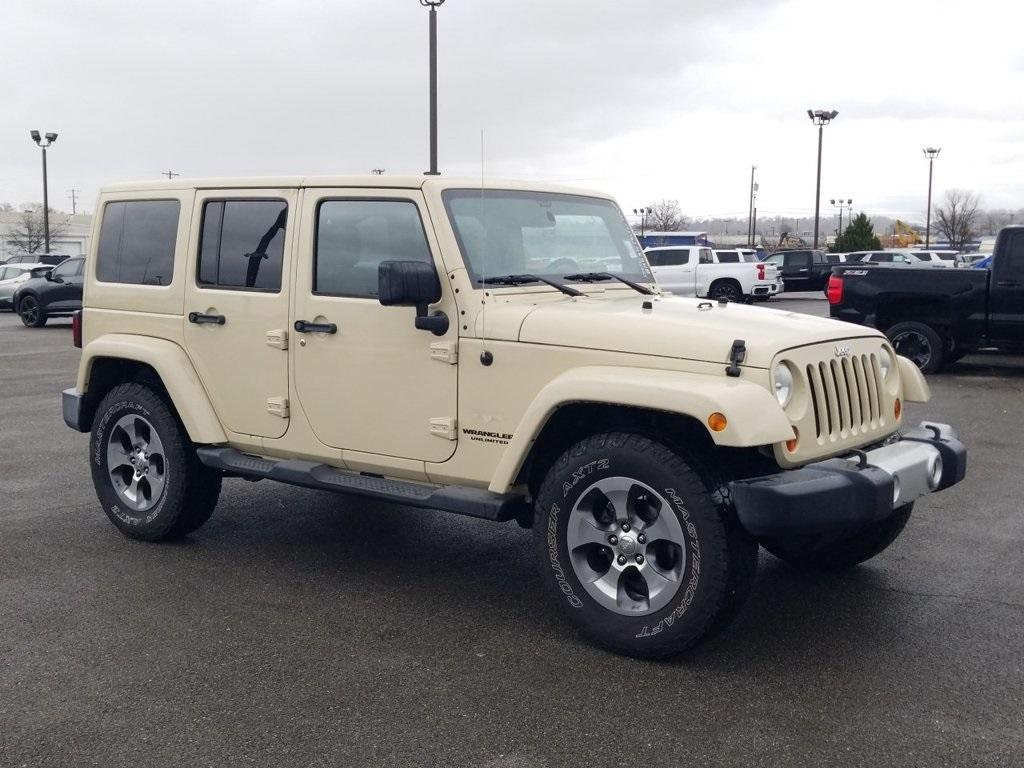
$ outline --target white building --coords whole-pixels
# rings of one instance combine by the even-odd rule
[[[86,254],[88,250],[92,220],[92,214],[79,214],[73,215],[53,211],[50,215],[51,228],[55,221],[68,220],[69,225],[63,233],[51,239],[50,252],[73,256]],[[0,213],[0,262],[21,253],[10,241],[10,232],[19,230],[23,214],[18,211]]]

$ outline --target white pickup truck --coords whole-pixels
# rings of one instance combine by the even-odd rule
[[[658,284],[664,289],[676,295],[703,297],[731,301],[766,300],[782,291],[783,285],[777,266],[761,262],[721,263],[711,247],[691,245],[685,246],[651,247],[644,251]]]

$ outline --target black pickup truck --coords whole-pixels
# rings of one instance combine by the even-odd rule
[[[1009,351],[1024,351],[1024,226],[1010,226],[1001,230],[997,238],[990,269],[892,268],[860,264],[836,265],[826,290],[832,317],[877,328],[886,333],[898,354],[911,358],[925,373],[930,373],[978,348],[997,348]]]

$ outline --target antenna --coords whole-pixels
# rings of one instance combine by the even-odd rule
[[[490,366],[493,361],[493,355],[487,348],[486,322],[487,290],[487,268],[490,257],[490,244],[486,228],[484,227],[485,236],[484,241],[487,245],[487,252],[482,265],[481,273],[484,296],[481,300],[482,307],[481,312],[481,340],[483,349],[480,356],[480,362],[485,366]],[[484,131],[481,126],[480,135],[480,201],[481,225],[484,226],[484,218],[486,217],[484,187],[485,182],[484,161]]]

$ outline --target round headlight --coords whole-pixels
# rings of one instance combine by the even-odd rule
[[[880,352],[879,358],[879,362],[883,378],[888,378],[889,372],[894,368],[894,360],[887,348],[883,347]]]
[[[793,390],[793,377],[789,366],[784,363],[777,364],[773,371],[773,384],[776,397],[781,407],[785,408],[788,404],[792,396]]]

